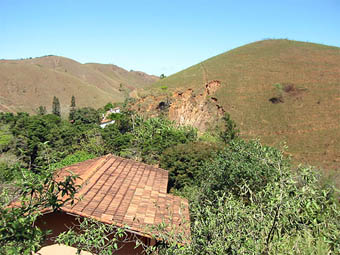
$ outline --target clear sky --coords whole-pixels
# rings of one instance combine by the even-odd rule
[[[269,38],[286,38],[294,40],[313,42],[336,46],[340,47],[340,0],[274,0],[262,1],[251,0],[225,1],[181,0],[136,1],[94,0],[0,0],[0,58],[8,59],[34,57],[52,54],[72,58],[82,63],[93,62],[115,64],[129,70],[139,70],[158,75],[162,73],[169,75],[216,55],[251,42]]]

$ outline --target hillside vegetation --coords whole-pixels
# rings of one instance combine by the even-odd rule
[[[0,149],[0,227],[0,244],[2,248],[0,254],[35,254],[50,235],[34,224],[47,207],[57,211],[64,205],[78,198],[77,176],[71,173],[65,178],[53,178],[59,173],[56,169],[109,153],[159,166],[169,171],[169,180],[168,187],[172,193],[186,197],[190,204],[190,223],[183,216],[179,224],[190,224],[191,238],[186,231],[169,230],[165,222],[145,228],[159,242],[154,246],[143,246],[146,254],[175,255],[212,254],[336,254],[340,249],[340,227],[339,194],[331,185],[320,182],[320,176],[310,167],[293,168],[283,153],[277,149],[263,145],[257,141],[246,141],[240,138],[233,122],[227,114],[224,118],[226,129],[213,141],[203,134],[200,136],[195,129],[189,126],[180,126],[164,118],[155,118],[145,119],[123,108],[122,112],[111,116],[116,122],[101,129],[98,124],[99,118],[90,118],[86,112],[87,108],[79,108],[74,115],[74,121],[70,122],[52,114],[38,115],[0,113],[0,131],[8,136]],[[92,218],[87,219],[82,217],[78,226],[60,234],[56,242],[101,255],[115,254],[121,242],[132,242],[140,243],[136,237],[126,238],[129,226],[107,225]],[[14,196],[21,206],[8,206]],[[173,216],[164,209],[165,218]],[[120,196],[117,190],[111,190],[114,196]],[[128,192],[136,188],[132,182]],[[93,109],[93,113],[99,117],[100,112]],[[136,178],[144,179],[146,172]],[[179,204],[176,210],[181,211]],[[118,233],[117,237],[111,233]]]
[[[89,106],[97,108],[111,101],[118,102],[124,100],[124,94],[138,88],[143,87],[159,79],[155,76],[151,76],[141,72],[131,71],[130,72],[114,65],[105,65],[92,63],[86,64],[81,64],[73,60],[67,58],[56,56],[46,56],[37,58],[21,60],[0,60],[0,111],[13,112],[23,111],[33,113],[37,107],[41,105],[46,106],[50,111],[53,96],[57,96],[60,100],[62,113],[66,113],[69,109],[70,100],[72,95],[77,96],[77,104],[80,106]]]
[[[242,137],[249,139],[259,137],[263,143],[276,146],[285,141],[296,162],[304,162],[329,169],[339,169],[340,147],[340,48],[311,43],[286,40],[265,40],[243,46],[214,57],[152,84],[150,89],[142,93],[146,94],[150,93],[154,94],[162,88],[168,92],[175,92],[170,100],[177,100],[173,97],[189,90],[195,99],[199,93],[204,93],[205,85],[212,81],[218,81],[220,85],[219,89],[210,96],[218,107],[222,107],[235,121],[240,129]],[[188,112],[186,117],[190,118],[191,112]],[[181,112],[181,119],[185,118]],[[186,101],[182,100],[185,106]]]

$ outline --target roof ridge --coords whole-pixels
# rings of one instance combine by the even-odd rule
[[[88,169],[91,169],[94,165],[100,161],[100,159],[105,159],[100,166],[94,167],[94,169],[87,174],[85,174],[85,178],[82,179],[84,179],[83,184],[93,176],[97,170],[101,168],[110,158],[109,157],[110,154],[100,157],[89,166]]]

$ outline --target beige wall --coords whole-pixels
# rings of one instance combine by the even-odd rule
[[[50,245],[54,243],[55,238],[61,233],[68,230],[71,227],[78,224],[75,216],[70,215],[63,212],[55,212],[53,213],[49,213],[42,216],[37,220],[36,225],[43,230],[52,230],[52,234],[49,235],[43,245],[44,246]],[[143,254],[143,249],[140,247],[134,250],[135,243],[131,242],[125,244],[121,243],[118,245],[122,248],[118,250],[116,254],[132,255]],[[146,244],[150,244],[150,240],[151,239],[139,236],[139,239],[143,241]],[[132,239],[132,234],[130,236]]]

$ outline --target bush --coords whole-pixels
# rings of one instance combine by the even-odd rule
[[[149,163],[153,163],[158,161],[163,151],[168,148],[178,144],[182,144],[193,141],[197,140],[197,132],[194,128],[190,127],[180,126],[176,127],[174,123],[168,120],[161,118],[151,118],[145,121],[140,118],[133,132],[133,144],[135,147],[139,157],[145,162]]]
[[[4,162],[0,162],[0,183],[8,183],[12,181],[13,181],[20,172],[20,166],[18,163],[13,165],[9,165]]]
[[[78,151],[73,154],[66,156],[65,158],[58,162],[50,165],[50,168],[53,169],[57,169],[65,167],[79,162],[82,162],[89,159],[95,158],[96,156],[83,151]]]
[[[264,146],[259,141],[253,141],[247,142],[238,138],[237,140],[233,140],[222,150],[217,153],[212,161],[205,164],[202,168],[202,182],[204,185],[206,195],[210,198],[221,195],[226,192],[231,192],[236,195],[240,195],[240,186],[246,183],[253,192],[263,189],[268,183],[278,181],[278,172],[274,169],[287,167],[288,163],[284,158],[280,151],[272,147]]]
[[[234,141],[214,159],[203,168],[208,171],[200,186],[189,193],[191,217],[191,242],[184,246],[178,247],[179,240],[172,236],[168,237],[169,233],[163,232],[162,237],[172,241],[159,250],[157,254],[318,254],[337,254],[340,249],[340,212],[334,189],[330,186],[322,187],[319,182],[319,177],[313,168],[300,168],[293,172],[281,152],[273,148],[263,146],[257,141],[248,142],[240,141]]]
[[[223,117],[222,119],[224,123],[224,127],[222,129],[219,133],[220,138],[223,142],[228,143],[235,139],[239,136],[239,129],[237,129],[236,124],[230,117],[230,115],[226,113]]]
[[[169,180],[168,189],[174,188],[179,190],[186,186],[198,185],[200,178],[202,167],[206,161],[212,158],[212,157],[220,147],[215,144],[204,142],[190,142],[186,144],[180,144],[169,148],[165,150],[162,154],[160,158],[160,167],[169,170]]]

